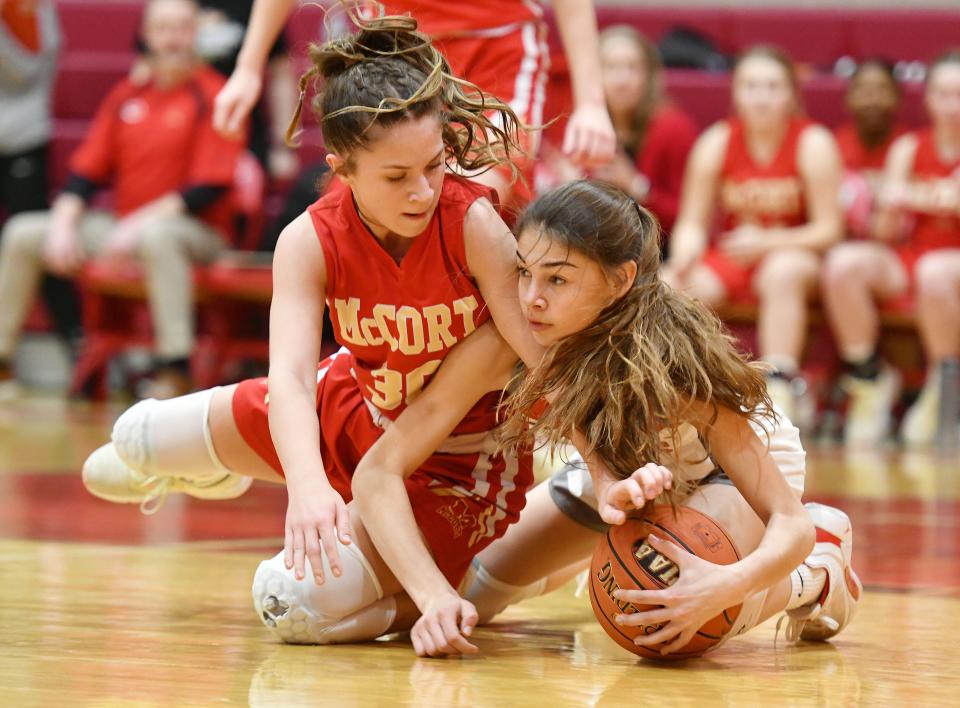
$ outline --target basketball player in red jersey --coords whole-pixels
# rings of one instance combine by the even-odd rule
[[[626,511],[643,506],[664,492],[671,502],[690,506],[712,517],[735,543],[742,559],[732,566],[714,565],[663,539],[648,542],[680,568],[679,581],[667,590],[621,592],[619,600],[662,607],[618,618],[623,624],[652,627],[637,644],[670,643],[665,652],[680,650],[703,623],[728,608],[743,604],[725,639],[746,631],[765,619],[786,609],[788,639],[826,640],[836,635],[854,616],[862,588],[851,567],[853,537],[850,520],[842,511],[818,504],[801,505],[806,457],[796,428],[785,417],[772,415],[763,373],[735,352],[716,317],[703,306],[665,286],[658,276],[658,227],[650,214],[614,187],[580,180],[538,198],[520,218],[517,229],[519,299],[537,342],[549,347],[540,364],[513,387],[506,412],[505,441],[536,439],[557,445],[571,428],[587,431],[592,456],[602,458],[607,469],[619,471],[619,482],[591,473],[576,455],[545,484],[532,489],[520,521],[477,557],[462,590],[485,621],[508,604],[550,589],[586,563],[606,525],[624,523]],[[429,388],[411,410],[439,394]],[[545,410],[537,403],[547,397],[552,402]]]
[[[876,193],[886,158],[893,141],[907,131],[897,120],[901,95],[891,64],[878,58],[862,62],[851,77],[846,91],[846,106],[851,119],[834,130],[834,134],[839,148],[845,171],[841,194],[841,201],[846,219],[847,235],[859,237],[868,237],[874,208]]]
[[[518,120],[509,107],[490,96],[465,96],[443,59],[410,17],[365,22],[358,33],[312,49],[313,69],[302,79],[323,78],[317,113],[329,151],[328,163],[346,187],[332,191],[286,228],[275,252],[269,377],[166,401],[145,400],[117,420],[111,442],[93,453],[84,466],[84,483],[92,493],[112,501],[149,503],[174,490],[209,499],[235,498],[249,487],[251,476],[287,484],[289,500],[283,553],[260,565],[253,585],[257,614],[276,635],[288,642],[326,643],[370,640],[392,629],[410,628],[417,653],[476,651],[467,638],[476,620],[476,611],[453,590],[474,556],[516,520],[532,477],[530,456],[498,454],[494,437],[498,391],[507,382],[518,352],[533,366],[543,351],[529,333],[516,302],[515,241],[490,202],[491,190],[444,172],[448,159],[469,171],[497,163]],[[446,358],[457,359],[471,375],[436,379],[445,394],[442,405],[421,406],[413,417],[402,413]],[[317,365],[325,300],[343,350]],[[498,110],[502,129],[486,116]]]
[[[912,291],[916,298],[916,315],[930,370],[921,396],[905,417],[901,433],[907,445],[928,446],[935,438],[941,413],[954,419],[948,410],[940,411],[941,385],[957,378],[960,323],[960,51],[952,51],[935,62],[929,73],[925,100],[932,127],[900,136],[890,148],[879,196],[879,210],[874,226],[875,241],[844,244],[831,251],[824,270],[824,297],[840,353],[847,366],[846,386],[851,396],[845,431],[847,442],[872,445],[884,439],[889,430],[891,408],[900,390],[898,373],[881,362],[876,348],[879,334],[878,302],[889,301]]]
[[[841,164],[836,144],[828,130],[799,116],[798,89],[791,61],[778,50],[760,46],[746,52],[738,61],[733,74],[734,118],[716,123],[702,134],[693,148],[685,175],[680,211],[671,242],[671,254],[663,272],[668,281],[708,304],[759,299],[758,339],[761,357],[775,368],[768,383],[771,397],[794,421],[800,412],[795,395],[804,389],[802,380],[796,378],[806,330],[807,300],[818,284],[821,253],[842,237],[842,216],[837,196],[841,179]],[[721,217],[721,232],[711,239],[711,229],[717,214]]]
[[[535,126],[541,122],[549,58],[540,0],[481,0],[470,2],[449,2],[445,0],[388,0],[382,3],[389,14],[411,14],[437,43],[450,62],[455,74],[476,84],[479,88],[508,102],[522,121]],[[600,73],[597,43],[597,29],[592,0],[554,0],[553,6],[571,70],[575,108],[566,128],[562,152],[584,168],[605,164],[613,157],[616,139],[605,105],[602,87],[596,78]],[[215,104],[214,123],[219,130],[232,133],[251,109],[261,89],[261,78],[268,51],[295,6],[295,0],[256,0],[236,69]],[[522,204],[527,196],[523,181],[516,181],[508,171],[500,168],[474,178],[497,189],[504,204]],[[536,155],[537,139],[535,133],[525,147],[530,159]],[[519,157],[521,170],[527,167],[530,160]]]

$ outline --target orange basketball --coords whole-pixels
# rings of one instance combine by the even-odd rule
[[[727,609],[702,626],[685,647],[665,657],[658,653],[663,644],[652,647],[639,647],[632,640],[643,633],[651,634],[662,626],[621,626],[614,620],[617,614],[629,614],[653,608],[615,600],[611,594],[618,589],[660,589],[672,585],[679,577],[679,568],[645,542],[649,533],[670,541],[703,559],[716,564],[730,564],[739,560],[740,556],[733,542],[712,518],[685,506],[674,509],[667,505],[656,505],[646,511],[643,518],[628,519],[623,525],[613,526],[601,540],[594,553],[591,566],[590,599],[597,619],[608,635],[624,648],[642,657],[654,659],[680,659],[700,656],[720,641],[731,628],[740,613],[740,605]]]

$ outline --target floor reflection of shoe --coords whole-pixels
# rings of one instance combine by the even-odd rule
[[[809,568],[823,568],[828,575],[822,592],[815,602],[786,612],[787,624],[786,636],[789,641],[803,640],[822,641],[833,637],[841,631],[853,618],[862,595],[862,584],[852,568],[853,534],[849,517],[839,509],[816,503],[809,503],[805,505],[815,525],[817,541],[812,552],[804,562]]]
[[[849,397],[846,420],[844,428],[844,439],[847,445],[869,445],[883,442],[890,430],[891,410],[900,392],[900,375],[895,369],[884,367],[876,379],[863,379],[850,376],[844,378],[842,385]]]

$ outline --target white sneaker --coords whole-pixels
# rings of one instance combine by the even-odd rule
[[[930,373],[918,398],[905,414],[901,427],[901,434],[905,445],[909,447],[926,447],[932,445],[936,437],[939,422],[940,380],[936,373]]]
[[[812,552],[804,562],[809,568],[823,568],[827,573],[827,578],[819,598],[809,605],[786,611],[787,626],[786,637],[788,641],[806,640],[813,641],[823,641],[833,637],[849,624],[855,615],[858,603],[862,594],[862,584],[851,566],[853,546],[852,526],[848,516],[838,509],[815,503],[807,503],[806,507],[815,525],[817,542]]]
[[[885,366],[875,380],[866,380],[848,376],[843,379],[842,386],[850,394],[844,430],[845,443],[849,445],[867,445],[881,443],[889,433],[891,422],[891,410],[900,392],[901,378],[898,370]]]
[[[148,475],[137,471],[126,465],[117,454],[112,443],[107,443],[91,453],[83,465],[82,476],[85,487],[94,496],[116,503],[139,503],[142,513],[149,514],[156,512],[171,492],[185,493],[196,498],[211,500],[222,500],[235,498],[245,493],[252,483],[252,478],[232,473],[201,480],[172,476]]]

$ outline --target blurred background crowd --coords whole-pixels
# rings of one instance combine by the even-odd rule
[[[572,104],[569,71],[548,8],[544,19],[550,62],[539,151],[524,188],[534,194],[582,176],[613,182],[655,213],[663,228],[663,274],[673,285],[713,305],[745,348],[769,364],[770,395],[811,437],[868,446],[893,439],[913,447],[956,448],[960,399],[960,53],[952,48],[960,10],[903,10],[843,5],[830,9],[672,6],[625,2],[599,5],[601,82],[619,145],[611,163],[584,172],[564,156],[561,139]],[[307,116],[296,148],[284,140],[308,43],[336,34],[346,17],[305,2],[273,49],[262,96],[241,142],[220,137],[209,124],[213,98],[235,64],[252,2],[157,3],[144,17],[144,3],[131,0],[0,0],[0,398],[17,396],[27,387],[67,388],[72,396],[124,395],[166,397],[248,374],[265,365],[271,252],[281,228],[317,198],[324,185],[323,138]]]

